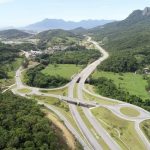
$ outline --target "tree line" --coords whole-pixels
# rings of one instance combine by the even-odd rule
[[[98,51],[94,49],[86,49],[85,47],[81,46],[74,46],[76,47],[71,47],[65,50],[61,51],[56,51],[52,54],[48,55],[50,54],[45,54],[38,56],[37,56],[35,60],[44,64],[50,64],[48,63],[52,64],[54,63],[61,64],[72,64],[81,65],[90,63],[97,59],[101,56],[99,52],[100,51]]]
[[[121,72],[135,72],[138,68],[139,70],[139,65],[135,57],[129,53],[128,54],[126,53],[116,53],[118,54],[114,54],[109,57],[108,60],[104,61],[101,65],[98,66],[98,70],[100,70],[112,72],[118,73]]]

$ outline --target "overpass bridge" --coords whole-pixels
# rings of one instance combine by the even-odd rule
[[[94,102],[87,102],[77,99],[66,97],[60,97],[59,99],[62,101],[64,101],[71,104],[75,104],[75,105],[89,108],[94,107],[96,107],[98,105]]]

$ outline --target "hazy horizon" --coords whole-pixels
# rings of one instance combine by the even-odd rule
[[[1,19],[0,24],[0,28],[8,27],[12,26],[13,27],[21,27],[38,22],[47,18],[50,19],[62,19],[66,21],[73,21],[78,22],[82,20],[122,20],[126,18],[133,10],[140,9],[144,9],[145,7],[150,6],[150,1],[146,0],[140,1],[142,0],[133,0],[132,2],[128,0],[121,0],[123,1],[117,0],[103,0],[99,1],[95,0],[91,1],[92,0],[81,0],[83,1],[78,0],[74,1],[66,0],[45,0],[44,2],[40,1],[32,0],[0,0],[0,17]]]

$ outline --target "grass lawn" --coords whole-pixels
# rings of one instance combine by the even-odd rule
[[[57,106],[58,107],[62,109],[64,109],[64,111],[69,112],[69,108],[67,103],[64,102],[59,100],[59,99],[51,97],[45,96],[33,95],[32,98],[35,99],[46,102],[47,103],[51,105]]]
[[[30,93],[32,90],[25,88],[21,89],[19,89],[18,92],[23,93]]]
[[[116,142],[120,145],[123,150],[129,150],[127,149],[134,150],[144,150],[146,149],[140,138],[136,132],[134,128],[134,123],[129,121],[124,120],[114,115],[112,112],[105,108],[101,107],[99,107],[91,110],[94,115],[102,125],[108,132]]]
[[[148,99],[150,98],[150,94],[145,90],[145,86],[147,85],[147,81],[143,79],[142,75],[131,73],[124,73],[121,75],[118,73],[107,72],[99,71],[101,72],[97,71],[92,75],[93,78],[104,77],[105,77],[114,81],[114,82],[117,86],[122,88],[124,90],[128,92],[132,95],[134,95],[138,96],[143,99]]]
[[[68,88],[66,86],[65,88],[56,90],[55,89],[53,90],[54,89],[46,90],[39,90],[44,93],[54,94],[58,95],[67,96],[68,92]]]
[[[78,98],[78,90],[77,92],[78,87],[78,83],[75,83],[75,85],[73,91],[73,96],[74,98]]]
[[[143,121],[140,125],[141,128],[144,133],[150,142],[150,120],[145,120],[147,121]]]
[[[135,109],[127,107],[122,107],[120,110],[120,112],[124,114],[125,115],[129,116],[130,117],[136,117],[140,115],[139,111],[138,111]]]
[[[56,76],[58,75],[63,77],[67,79],[71,79],[72,76],[76,74],[80,71],[81,71],[82,66],[77,65],[79,66],[77,66],[73,64],[59,64],[55,66],[56,65],[49,64],[43,71],[42,69],[42,73],[46,74],[47,75]]]

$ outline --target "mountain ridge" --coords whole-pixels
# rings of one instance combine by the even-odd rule
[[[129,34],[129,33],[133,33],[136,34],[140,32],[145,32],[150,30],[150,15],[147,14],[149,14],[150,8],[148,9],[149,11],[144,11],[147,10],[147,6],[144,10],[136,10],[131,13],[127,18],[121,21],[117,21],[110,23],[107,24],[103,26],[98,26],[89,30],[89,32],[94,33],[92,34],[98,35],[96,36],[101,38],[98,40],[102,40],[103,37],[108,37],[108,38],[113,40],[122,35],[123,36],[127,34],[128,33],[128,35],[132,36],[132,34]]]
[[[91,19],[87,20],[83,20],[78,22],[70,21],[66,21],[62,19],[45,19],[41,21],[27,26],[22,29],[30,30],[43,31],[53,29],[57,29],[70,30],[81,27],[87,29],[95,27],[99,25],[103,25],[110,22],[112,22],[115,20],[89,20]]]

